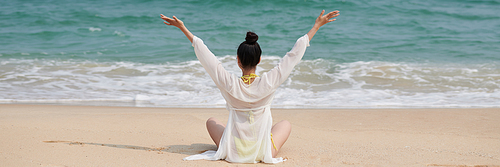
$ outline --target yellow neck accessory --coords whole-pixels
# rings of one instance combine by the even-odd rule
[[[249,74],[251,75],[245,75],[240,78],[242,79],[244,83],[250,84],[251,79],[253,78],[253,79],[257,77],[259,77],[259,76],[253,73]]]

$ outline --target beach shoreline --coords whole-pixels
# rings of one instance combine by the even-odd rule
[[[25,102],[0,102],[0,105],[26,105],[59,106],[57,105],[66,106],[76,106],[105,107],[110,107],[153,108],[178,109],[226,109],[226,105],[219,104],[209,105],[187,105],[189,104],[181,105],[157,105],[145,102],[125,101],[91,101],[93,100],[85,101],[66,101],[62,100],[60,101],[54,100],[54,102],[49,102],[45,101],[41,102],[31,102],[33,101]],[[361,107],[357,106],[349,106],[335,107],[329,106],[307,105],[271,105],[271,109],[286,110],[300,110],[304,109],[319,110],[362,110],[397,109],[496,109],[496,108],[500,109],[500,107],[495,105],[487,106],[461,106],[455,105],[445,106],[441,105],[431,106],[433,105],[425,106],[405,106],[395,105],[365,106]]]
[[[225,161],[183,161],[182,158],[216,148],[206,131],[205,122],[210,116],[226,122],[228,114],[224,108],[173,108],[127,107],[13,104],[0,104],[0,128],[2,128],[0,150],[1,166],[222,166],[243,165],[229,163]],[[439,108],[409,109],[402,109],[272,109],[274,123],[287,119],[292,125],[292,134],[278,155],[289,160],[275,165],[296,166],[472,166],[479,165],[500,166],[500,108]]]

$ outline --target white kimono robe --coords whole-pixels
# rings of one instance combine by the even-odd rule
[[[278,163],[284,160],[281,158],[272,158],[272,149],[275,149],[271,140],[272,118],[270,108],[276,89],[286,80],[296,64],[302,59],[306,49],[309,45],[309,38],[306,34],[297,40],[293,48],[285,55],[277,66],[268,72],[263,74],[255,79],[250,85],[245,84],[240,77],[226,71],[222,65],[211,51],[207,47],[200,38],[194,36],[192,46],[193,46],[197,57],[207,72],[220,90],[222,95],[225,99],[229,117],[217,151],[208,151],[204,153],[187,157],[183,160],[195,160],[199,159],[216,160],[224,159],[230,162],[243,163],[255,163],[259,162],[270,163]]]

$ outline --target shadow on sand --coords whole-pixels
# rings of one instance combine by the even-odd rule
[[[149,151],[155,151],[161,154],[161,153],[165,152],[182,154],[189,155],[199,154],[204,152],[208,150],[216,150],[217,148],[215,145],[211,144],[203,144],[199,143],[188,145],[173,145],[162,147],[148,147],[129,145],[110,144],[98,143],[79,142],[75,141],[62,141],[56,140],[58,141],[42,141],[45,143],[61,143],[71,145],[79,145],[81,146],[90,145],[108,147],[124,149],[142,150]]]

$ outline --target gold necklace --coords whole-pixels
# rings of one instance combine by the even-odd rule
[[[246,83],[250,84],[250,82],[252,78],[255,79],[256,77],[260,77],[259,76],[253,73],[249,74],[251,75],[245,75],[240,78],[242,79],[244,83]]]

